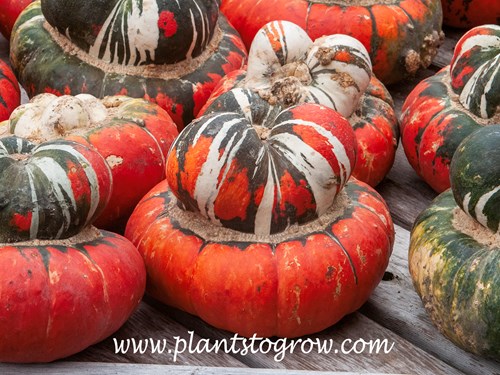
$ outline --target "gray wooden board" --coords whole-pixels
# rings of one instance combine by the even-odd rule
[[[360,310],[366,316],[396,333],[407,340],[467,374],[481,375],[500,374],[500,363],[482,358],[464,351],[457,347],[437,331],[436,327],[432,324],[421,303],[420,299],[414,289],[408,269],[408,255],[410,232],[396,225],[396,241],[387,271],[393,276],[392,280],[382,281],[376,289],[368,301]]]
[[[213,367],[202,366],[198,367],[191,366],[128,364],[97,363],[93,362],[81,363],[73,363],[62,362],[46,365],[4,365],[0,368],[2,375],[35,374],[61,375],[72,372],[87,375],[122,374],[131,374],[135,375],[144,374],[152,375],[159,374],[200,375],[228,375],[232,374],[251,375],[301,375],[310,374],[310,371],[296,370],[281,370]],[[328,372],[314,372],[314,374],[323,375],[366,375],[366,372]],[[370,375],[388,375],[382,374],[370,373]]]
[[[409,164],[404,154],[403,147],[400,145],[397,150],[395,163],[393,167],[386,177],[376,188],[385,200],[389,208],[394,222],[406,229],[411,229],[416,218],[420,212],[426,208],[438,194],[428,186],[426,182],[419,177]]]
[[[359,313],[353,313],[343,319],[335,325],[317,334],[298,338],[300,345],[307,340],[324,343],[333,343],[332,350],[328,353],[314,350],[309,353],[303,353],[300,349],[286,355],[277,362],[275,352],[258,352],[236,357],[250,367],[265,367],[308,370],[313,371],[379,372],[386,373],[408,373],[418,375],[437,374],[462,374],[459,370],[450,366],[414,345],[407,340]],[[156,308],[163,311],[184,326],[195,332],[200,336],[208,338],[214,342],[218,340],[229,339],[233,334],[212,327],[195,317],[147,299]],[[351,340],[343,348],[350,349],[352,344],[360,339],[366,342],[373,340],[387,340],[388,350],[393,343],[392,350],[369,353],[370,352],[343,354],[341,349],[344,340]],[[288,340],[289,345],[294,341]]]
[[[247,367],[231,355],[223,353],[216,355],[204,352],[198,353],[190,353],[186,351],[174,357],[174,351],[176,343],[189,338],[188,330],[171,319],[168,315],[164,314],[145,303],[141,303],[138,309],[129,319],[122,328],[105,340],[73,356],[66,359],[71,361],[98,362],[122,362],[168,364],[201,366],[236,367]],[[127,353],[117,352],[115,344],[128,339],[130,346]],[[142,350],[134,353],[132,340],[143,345]],[[150,337],[154,344],[159,343],[158,350],[152,350]],[[194,334],[194,341],[202,338]]]

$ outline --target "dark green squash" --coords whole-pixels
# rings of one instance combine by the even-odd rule
[[[453,342],[467,351],[500,360],[500,233],[499,229],[500,191],[500,125],[490,125],[467,137],[458,147],[451,164],[451,174],[452,188],[439,195],[431,205],[418,216],[411,233],[409,256],[409,267],[415,288],[435,325]]]
[[[101,214],[109,200],[112,182],[110,169],[105,160],[94,148],[66,140],[59,140],[42,143],[38,146],[22,138],[13,136],[0,139],[0,243],[32,240],[37,239],[58,239],[73,236],[89,225]]]
[[[454,155],[450,168],[452,188],[456,202],[466,213],[494,232],[499,232],[500,212],[500,125],[492,125],[483,128],[473,133],[467,138],[467,142],[463,142]],[[477,150],[484,150],[482,153]]]

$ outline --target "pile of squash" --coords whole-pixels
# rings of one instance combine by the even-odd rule
[[[361,307],[382,279],[394,245],[395,231],[388,207],[375,189],[392,167],[400,137],[409,163],[437,192],[445,191],[417,218],[411,234],[409,268],[416,289],[436,326],[461,348],[486,356],[500,359],[500,271],[499,267],[500,177],[500,27],[489,17],[500,14],[496,4],[486,13],[477,12],[487,1],[422,0],[341,0],[256,2],[249,0],[202,0],[78,1],[72,0],[0,1],[0,32],[10,40],[10,61],[0,61],[0,347],[0,362],[48,362],[71,355],[110,336],[130,317],[146,293],[164,303],[200,317],[212,326],[247,336],[294,337],[320,332]],[[442,20],[449,26],[471,28],[458,43],[450,66],[418,84],[405,101],[400,122],[386,85],[396,85],[429,66],[443,41]],[[26,91],[30,102],[20,104],[20,86]],[[485,158],[474,158],[479,149]]]

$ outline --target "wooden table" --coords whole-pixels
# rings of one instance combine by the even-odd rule
[[[230,353],[180,353],[175,360],[172,352],[156,353],[149,351],[139,353],[115,354],[115,340],[125,339],[151,339],[165,340],[167,348],[173,349],[177,340],[192,338],[194,345],[223,339],[230,340],[233,334],[213,328],[195,317],[160,304],[146,297],[127,323],[111,337],[69,358],[49,364],[35,365],[0,364],[0,374],[39,373],[54,374],[72,372],[91,374],[117,373],[228,374],[232,373],[251,374],[300,374],[305,372],[316,371],[333,374],[381,373],[388,374],[469,374],[479,375],[500,374],[500,363],[480,358],[456,347],[437,331],[430,321],[412,285],[407,268],[407,256],[409,241],[409,230],[418,213],[427,206],[436,195],[410,168],[400,145],[394,167],[386,178],[377,188],[389,205],[396,226],[396,240],[391,260],[384,278],[366,304],[357,312],[346,317],[334,326],[319,333],[302,339],[332,340],[334,348],[338,348],[348,338],[354,343],[360,338],[366,341],[380,339],[395,344],[389,354],[371,354],[364,352],[359,354],[321,353],[314,351],[306,355],[300,352],[288,353],[280,362],[274,359],[275,353],[249,353],[245,355]],[[449,63],[454,45],[461,34],[455,30],[446,30],[447,38],[432,66],[418,75],[414,80],[389,88],[395,101],[398,114],[406,96],[419,80],[433,74],[442,67]],[[8,56],[8,42],[0,37],[0,57]]]

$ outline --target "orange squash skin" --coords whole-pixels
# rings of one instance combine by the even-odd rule
[[[315,232],[293,236],[283,241],[264,242],[254,241],[221,241],[217,239],[217,227],[209,227],[209,238],[196,233],[196,229],[183,226],[170,211],[177,200],[169,189],[167,181],[162,182],[143,198],[129,220],[125,234],[138,248],[145,261],[148,274],[149,293],[160,301],[199,316],[211,325],[247,336],[254,334],[264,337],[273,336],[295,337],[319,331],[335,323],[345,315],[358,309],[366,300],[380,280],[388,263],[394,239],[393,224],[385,203],[376,192],[364,183],[351,179],[344,188],[350,200],[342,215]]]
[[[324,35],[339,33],[347,34],[361,41],[370,54],[375,75],[385,84],[395,83],[405,78],[408,74],[412,74],[421,67],[429,65],[444,37],[441,31],[442,13],[440,0],[396,0],[388,4],[378,4],[375,0],[372,5],[357,5],[356,2],[335,0],[329,1],[281,0],[273,1],[272,5],[265,1],[233,0],[222,0],[221,10],[240,34],[248,49],[258,30],[264,25],[277,17],[295,23],[306,31],[313,40]]]

